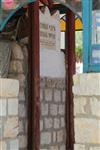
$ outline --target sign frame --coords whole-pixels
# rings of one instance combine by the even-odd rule
[[[94,48],[99,49],[100,49],[100,44],[92,44],[92,2],[94,1],[90,0],[82,0],[83,8],[83,28],[84,26],[83,31],[83,72],[100,72],[100,63],[96,63],[98,64],[92,62],[92,53]]]

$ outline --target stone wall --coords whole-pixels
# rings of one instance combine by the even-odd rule
[[[27,84],[28,80],[27,82],[28,68],[28,56],[27,52],[28,54],[27,45],[27,40],[22,40],[24,41],[17,43],[19,42],[11,42],[11,59],[9,69],[9,73],[8,78],[15,79],[19,80],[19,96],[18,94],[19,100],[19,149],[22,150],[26,150],[27,148],[27,112],[28,114],[27,109],[27,105],[28,89]]]
[[[73,89],[74,95],[74,106],[75,124],[75,149],[73,150],[100,150],[100,73],[91,73],[89,74],[85,74],[75,75],[74,78],[74,85]]]
[[[48,77],[50,78],[41,77],[41,99],[41,118],[40,122],[41,130],[40,128],[41,134],[41,150],[65,150],[66,137],[65,124],[65,83],[64,78],[54,78]],[[18,107],[18,111],[19,131],[18,136],[19,142],[19,150],[27,150],[27,135],[28,137],[27,130],[27,120],[28,120],[27,116],[28,112],[27,113],[28,101],[28,77],[27,79],[28,73],[28,56],[27,39],[24,39],[19,42],[14,41],[10,41],[11,51],[11,58],[9,68],[8,78],[15,79],[19,80],[19,91],[18,100],[19,98]]]
[[[6,79],[2,79],[1,77],[0,82],[0,150],[19,150],[19,141],[18,137],[19,129],[18,112],[18,101],[19,103],[18,98],[19,88],[19,84],[17,80]]]
[[[40,81],[41,87],[40,85],[41,91],[41,117],[40,123],[41,127],[40,132],[41,130],[41,150],[65,150],[66,137],[65,126],[65,83],[64,78],[50,78],[41,77],[41,83]],[[19,80],[19,149],[22,150],[26,150],[27,148],[27,112],[28,114],[27,110],[28,104],[27,106],[28,98],[28,87],[27,83],[28,83],[27,77],[28,73],[28,56],[27,41],[23,40],[18,43],[19,42],[11,42],[11,48],[12,52],[10,64],[9,69],[9,73],[8,78],[16,79]]]
[[[65,83],[64,79],[58,78],[42,78],[41,81],[41,94],[40,92],[41,98],[41,118],[40,122],[41,138],[41,150],[65,150],[66,137],[65,124]]]

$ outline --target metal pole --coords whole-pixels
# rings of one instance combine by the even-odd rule
[[[67,145],[66,150],[74,150],[74,120],[73,103],[73,96],[72,92],[73,80],[73,76],[75,73],[75,16],[73,12],[69,9],[68,9],[66,13],[66,24],[65,41],[65,48],[66,64],[66,83],[67,87],[66,98],[66,121],[67,137],[67,142],[66,140],[67,144],[65,145]]]
[[[29,87],[30,92],[29,99],[29,107],[28,105],[29,111],[29,125],[28,129],[29,133],[28,142],[28,150],[40,150],[40,51],[39,44],[40,46],[39,33],[39,1],[37,0],[37,1],[31,4],[30,3],[29,10],[30,25],[29,46],[29,74],[30,72],[29,78],[30,82],[28,83],[30,84]]]

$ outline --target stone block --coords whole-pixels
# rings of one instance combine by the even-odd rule
[[[59,147],[57,146],[51,146],[49,150],[59,150]]]
[[[19,117],[21,118],[25,118],[26,116],[26,109],[25,104],[21,103],[19,105]]]
[[[23,120],[20,120],[19,123],[19,134],[21,134],[25,132],[25,123],[27,123]]]
[[[64,141],[64,131],[62,130],[58,131],[57,132],[57,142],[61,142]]]
[[[51,143],[51,137],[52,139],[51,132],[41,132],[41,145],[46,145]]]
[[[41,149],[39,150],[49,150],[47,149],[43,149],[45,148]]]
[[[62,101],[65,102],[66,100],[66,91],[64,91],[66,90],[62,91]]]
[[[18,125],[18,118],[16,117],[11,117],[13,118],[8,118],[4,126],[4,137],[7,138],[16,138],[18,135],[18,130],[19,132]]]
[[[98,97],[91,97],[90,100],[91,111],[92,115],[97,116],[95,117],[100,117],[100,97],[96,98]]]
[[[44,120],[44,124],[46,129],[49,129],[53,127],[53,119],[51,118],[45,118]]]
[[[65,105],[61,104],[59,106],[59,110],[58,111],[59,115],[63,115],[61,116],[65,115]]]
[[[53,93],[52,89],[45,89],[45,100],[48,101],[52,101],[53,97]]]
[[[60,102],[61,100],[61,91],[59,90],[54,90],[54,101],[56,102]]]
[[[23,51],[24,56],[24,60],[28,62],[28,49],[27,45],[23,45],[22,49]]]
[[[21,101],[25,102],[25,92],[23,88],[22,87],[19,91],[19,93],[18,97],[19,101]]]
[[[53,133],[53,143],[56,143],[57,139],[57,135],[55,131]]]
[[[0,97],[5,98],[13,98],[18,96],[19,90],[19,82],[17,80],[9,79],[5,79],[1,78],[0,81]]]
[[[43,120],[40,120],[40,131],[44,130],[43,129]]]
[[[43,99],[43,89],[40,89],[40,101],[44,100]]]
[[[65,147],[66,143],[65,145],[61,145],[60,148],[60,150],[66,150],[66,145]]]
[[[26,38],[22,38],[20,41],[22,45],[23,44],[25,48],[26,43],[27,45],[29,42],[29,38],[28,37],[24,37]]]
[[[21,149],[27,149],[27,136],[25,135],[20,135],[19,138],[19,149],[23,148]]]
[[[19,142],[17,138],[16,140],[12,140],[9,142],[10,148],[10,150],[19,150]]]
[[[7,150],[7,145],[5,141],[0,141],[0,150]]]
[[[1,118],[0,120],[0,140],[4,139],[3,138],[3,124],[4,124]]]
[[[59,129],[60,127],[60,118],[55,118],[54,121],[54,129]]]
[[[74,75],[73,79],[74,81],[73,91],[74,95],[78,95],[79,97],[79,95],[86,96],[100,96],[100,73],[89,73],[87,74],[82,74]]]
[[[17,77],[15,77],[19,82],[20,87],[24,88],[25,86],[25,79],[26,79],[24,74],[18,74]]]
[[[52,116],[56,116],[58,113],[58,105],[54,104],[51,104],[50,107],[50,113]]]
[[[48,110],[49,112],[48,108],[49,110],[48,105],[49,104],[42,103],[41,106],[41,115],[43,116],[47,116],[48,114]]]
[[[0,117],[3,117],[7,115],[7,100],[2,98],[1,100],[0,98]]]
[[[83,118],[76,118],[75,121],[75,142],[77,143],[90,144],[88,143],[95,144],[100,144],[100,120],[95,119]]]
[[[28,119],[27,118],[25,120],[23,118],[24,128],[25,128],[25,132],[23,133],[28,134]],[[26,116],[27,117],[27,116]]]
[[[23,63],[23,62],[16,60],[10,62],[10,66],[9,73],[18,73],[22,74],[24,72]]]
[[[61,117],[61,127],[65,127],[65,118],[63,117]]]
[[[90,150],[100,150],[100,146],[97,147],[93,146],[95,147],[91,147]]]
[[[23,60],[24,56],[23,55],[22,49],[19,44],[18,44],[15,42],[14,41],[11,45],[12,51],[12,59],[14,59]]]
[[[86,150],[85,147],[85,145],[79,144],[75,144],[74,146],[74,150]]]
[[[18,115],[18,99],[14,98],[12,99],[8,99],[8,115],[15,116],[13,115]]]
[[[87,98],[83,97],[76,97],[78,98],[74,98],[74,115],[81,114],[87,114],[86,109],[85,109],[87,105]]]

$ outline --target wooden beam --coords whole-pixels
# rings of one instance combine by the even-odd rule
[[[66,53],[65,51],[66,55],[66,83],[67,87],[66,98],[66,125],[67,133],[66,150],[74,150],[74,120],[73,103],[73,96],[72,92],[73,80],[73,76],[75,73],[75,16],[71,10],[69,9],[67,9],[66,14],[66,21],[67,19],[66,26],[65,39]]]
[[[37,0],[37,1],[29,5],[29,10],[30,26],[29,43],[29,77],[29,93],[30,93],[28,101],[29,101],[29,108],[28,106],[29,116],[28,114],[29,119],[28,134],[29,132],[28,141],[28,150],[40,150],[40,51],[39,44],[40,46],[39,33],[39,1]]]

